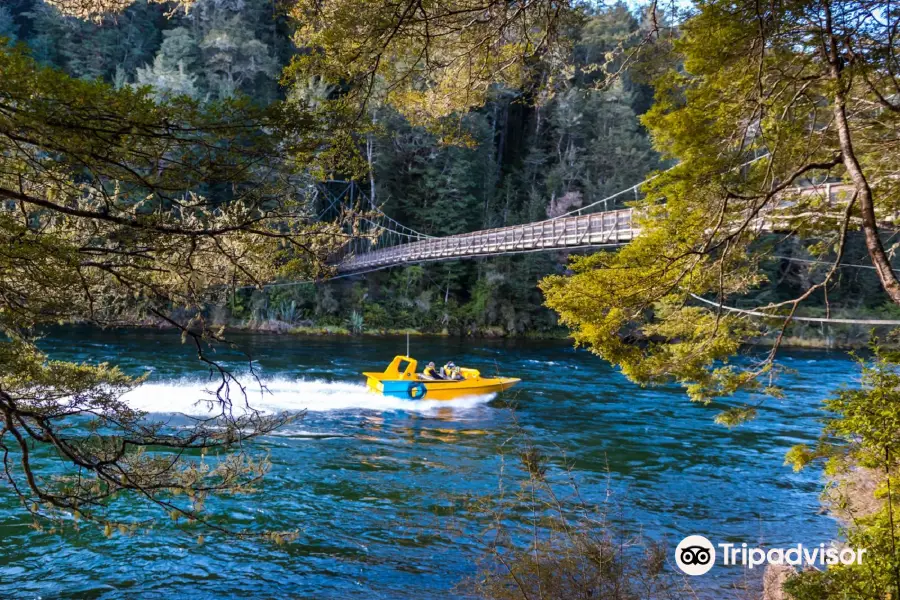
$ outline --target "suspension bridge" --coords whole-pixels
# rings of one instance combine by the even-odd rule
[[[339,274],[348,275],[373,271],[408,264],[520,253],[614,247],[628,243],[638,235],[634,209],[622,207],[623,201],[639,197],[641,187],[647,180],[610,196],[560,215],[540,221],[441,237],[434,237],[409,228],[384,214],[367,195],[351,182],[330,182],[346,186],[339,194],[326,193],[329,202],[326,210],[346,210],[347,202],[357,210],[365,209],[365,216],[353,220],[353,239],[333,262]],[[822,196],[830,205],[838,195],[847,193],[849,186],[829,183],[788,190],[794,194]],[[761,215],[756,226],[771,230],[783,228],[783,224],[773,223],[774,216]],[[787,203],[781,202],[777,208],[785,208]]]
[[[441,237],[431,236],[412,229],[385,215],[366,193],[352,182],[334,181],[319,187],[319,193],[326,202],[318,218],[326,218],[347,210],[359,212],[363,215],[352,220],[351,242],[331,261],[340,275],[367,272],[407,264],[520,253],[614,247],[630,242],[638,233],[633,224],[633,208],[623,208],[623,201],[640,198],[640,189],[648,180],[597,201],[545,220]]]
[[[622,209],[595,214],[579,215],[437,238],[431,237],[416,239],[404,244],[386,247],[374,248],[370,251],[350,255],[337,265],[338,271],[346,273],[373,270],[406,264],[474,257],[542,251],[617,246],[631,241],[636,234],[632,221],[633,209]]]

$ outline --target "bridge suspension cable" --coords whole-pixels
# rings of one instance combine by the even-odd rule
[[[587,211],[602,205],[604,211],[609,210],[610,203],[616,199],[627,194],[633,194],[634,200],[638,200],[641,187],[673,169],[678,165],[676,164],[628,188],[619,191],[611,195],[587,205],[572,210],[547,220],[550,221],[573,216],[579,216],[583,214]],[[768,156],[768,152],[733,168],[729,172],[746,167]]]
[[[673,166],[636,184],[589,204],[542,221],[443,237],[428,235],[407,226],[386,214],[355,181],[333,180],[316,184],[313,193],[313,206],[323,205],[316,213],[318,219],[342,219],[348,241],[339,253],[329,260],[342,273],[360,274],[396,265],[468,257],[596,247],[615,247],[631,241],[637,233],[630,209],[611,209],[622,196],[631,195],[638,199],[642,187],[674,168]],[[733,168],[741,169],[766,157],[766,153]],[[292,285],[279,283],[265,286]]]
[[[378,212],[362,223],[370,231],[375,227],[378,235],[366,237],[361,229],[360,235],[367,238],[361,242],[351,241],[347,254],[335,264],[341,272],[360,272],[397,265],[470,257],[595,247],[614,247],[630,242],[638,233],[633,218],[633,209],[623,207],[612,208],[620,197],[630,193],[638,200],[641,187],[675,167],[666,170],[616,193],[586,205],[545,220],[442,237],[427,236],[410,229]],[[741,169],[769,155],[763,154],[730,169]]]
[[[857,319],[822,317],[808,317],[769,313],[758,310],[750,310],[726,305],[703,297],[693,293],[688,293],[692,298],[700,302],[724,311],[751,316],[769,319],[819,323],[851,324],[862,325],[880,325],[895,326],[900,325],[900,320],[878,319]]]
[[[385,214],[381,206],[377,205],[372,196],[353,181],[334,180],[316,185],[321,192],[327,205],[323,211],[319,213],[319,218],[331,216],[343,220],[344,232],[349,240],[335,258],[337,262],[342,262],[347,258],[406,244],[433,239],[433,237],[405,225]],[[334,194],[335,185],[340,186]]]
[[[330,180],[316,185],[314,195],[321,193],[326,197],[328,204],[325,208],[317,213],[316,219],[321,220],[327,217],[329,213],[350,211],[366,215],[356,219],[411,239],[429,239],[433,237],[411,228],[386,215],[370,196],[353,181],[337,180]],[[342,185],[340,192],[336,194],[331,191],[329,186],[336,184]]]

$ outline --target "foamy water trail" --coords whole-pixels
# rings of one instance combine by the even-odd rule
[[[465,397],[449,401],[421,400],[415,401],[385,396],[371,392],[363,385],[340,382],[329,382],[318,380],[296,380],[284,378],[275,378],[264,381],[267,390],[261,393],[259,385],[250,378],[242,378],[242,382],[247,386],[247,398],[251,407],[265,413],[306,410],[316,412],[351,410],[432,412],[442,408],[467,409],[482,405],[491,400],[496,394]],[[215,386],[210,382],[193,379],[181,379],[146,383],[122,397],[133,408],[147,412],[165,414],[180,413],[195,416],[206,416],[211,412],[207,401],[215,398],[210,392]],[[244,406],[244,398],[236,386],[232,386],[231,395],[235,414],[239,414]]]

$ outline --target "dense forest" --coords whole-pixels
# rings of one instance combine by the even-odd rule
[[[582,11],[567,33],[574,40],[566,79],[541,96],[494,84],[484,106],[456,116],[465,140],[447,143],[440,133],[411,123],[387,102],[371,102],[367,116],[372,126],[357,142],[369,172],[356,174],[356,188],[391,217],[423,233],[440,236],[544,219],[595,201],[643,180],[650,172],[664,166],[640,120],[654,102],[648,74],[660,67],[646,62],[625,68],[612,84],[601,85],[596,63],[614,50],[639,42],[645,17],[620,3]],[[187,96],[201,103],[243,96],[262,106],[295,93],[311,103],[338,92],[315,78],[288,82],[283,70],[300,52],[291,36],[296,25],[272,0],[199,0],[189,12],[173,11],[171,6],[139,0],[113,19],[98,23],[67,16],[42,0],[14,0],[0,7],[0,36],[25,45],[37,60],[85,80],[102,79],[117,86],[150,86],[158,99]],[[401,330],[472,335],[566,335],[536,284],[548,274],[565,272],[568,253],[558,252],[408,266],[326,283],[237,289],[227,302],[208,308],[212,320],[223,325],[279,330],[350,332]],[[821,275],[827,267],[804,261],[812,256],[796,240],[773,241],[772,257],[761,267],[774,284],[742,299],[747,306],[789,298]],[[876,276],[864,270],[843,267],[838,285],[828,300],[832,314],[893,316],[897,311],[880,290]],[[789,332],[795,338],[820,338],[831,344],[865,340],[866,327],[793,323]],[[849,264],[866,256],[862,241],[851,234],[848,245]],[[808,309],[825,314],[826,298],[819,293]],[[332,173],[337,180],[353,177],[346,173]]]
[[[464,143],[445,144],[438,133],[414,125],[385,103],[369,108],[375,127],[364,142],[371,172],[360,177],[359,186],[391,217],[429,235],[445,235],[543,219],[596,200],[639,182],[660,163],[638,118],[652,103],[652,89],[628,72],[611,87],[597,89],[598,74],[589,66],[640,31],[642,18],[621,4],[587,13],[570,33],[575,39],[571,75],[551,98],[537,98],[496,85],[486,106],[461,116],[458,123],[467,138]],[[201,0],[188,12],[167,16],[168,6],[138,2],[102,25],[61,15],[57,9],[40,0],[15,0],[0,8],[0,35],[26,43],[37,60],[83,79],[99,78],[121,86],[151,86],[158,97],[185,95],[203,101],[246,95],[262,105],[291,93],[314,98],[334,93],[314,79],[299,85],[283,86],[282,70],[298,51],[291,39],[291,23],[271,0]],[[411,266],[327,284],[238,291],[227,305],[211,309],[218,322],[265,327],[309,326],[366,330],[415,328],[426,332],[477,333],[498,335],[560,332],[553,313],[543,306],[537,283],[545,275],[565,269],[566,253],[557,253]]]

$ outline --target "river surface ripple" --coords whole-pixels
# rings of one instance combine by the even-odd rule
[[[401,338],[316,338],[238,334],[237,339],[251,354],[271,393],[251,398],[263,410],[309,410],[305,418],[258,442],[271,453],[273,468],[261,492],[251,498],[210,501],[210,508],[225,513],[230,526],[301,531],[298,541],[281,546],[250,540],[197,544],[191,536],[161,526],[146,534],[105,536],[93,526],[62,534],[33,531],[8,488],[0,486],[0,597],[53,598],[414,598],[418,600],[461,598],[458,582],[476,573],[484,524],[466,509],[472,499],[497,493],[503,451],[518,425],[551,456],[554,469],[568,462],[584,496],[592,502],[613,498],[618,523],[673,546],[688,534],[702,534],[713,540],[774,547],[826,542],[837,536],[837,524],[820,512],[821,475],[815,468],[796,474],[783,464],[784,452],[794,444],[814,441],[820,429],[819,403],[833,389],[858,378],[855,366],[842,353],[786,352],[781,361],[796,371],[785,378],[786,400],[768,402],[755,421],[731,431],[712,424],[715,408],[692,405],[678,388],[640,389],[594,356],[562,342],[508,341],[412,338],[412,354],[422,360],[449,361],[523,378],[513,397],[468,399],[446,403],[401,401],[367,394],[359,371],[378,370],[406,346]],[[133,406],[156,414],[202,413],[206,374],[173,332],[148,330],[110,331],[68,327],[48,335],[41,344],[54,358],[118,364],[130,373],[152,371],[148,382],[128,397]],[[691,581],[708,597],[734,597],[726,589],[743,580],[757,586],[761,572],[743,573],[739,567],[719,567]],[[222,352],[220,358],[237,370],[247,367],[238,357]]]

